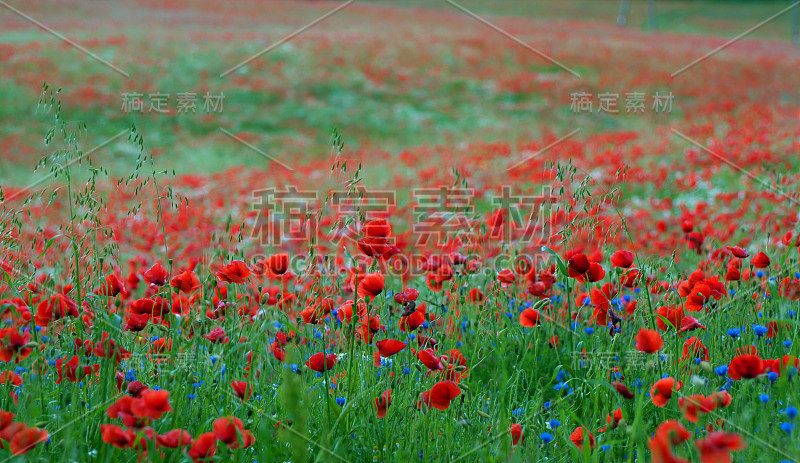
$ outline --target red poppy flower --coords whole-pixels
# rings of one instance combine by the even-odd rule
[[[79,317],[78,305],[70,298],[63,294],[56,294],[42,301],[38,305],[34,320],[37,326],[46,326],[51,322],[67,317]]]
[[[511,270],[507,269],[502,269],[498,274],[498,281],[503,285],[509,285],[514,283],[515,279],[515,275]]]
[[[100,365],[88,366],[79,367],[80,360],[78,356],[74,355],[68,361],[66,357],[57,359],[56,366],[58,374],[58,378],[55,384],[60,384],[65,377],[71,382],[75,383],[83,379],[85,376],[98,373]]]
[[[401,317],[399,324],[400,330],[406,332],[410,332],[415,330],[424,323],[427,319],[426,313],[424,307],[419,305],[414,312],[407,316]]]
[[[678,332],[682,333],[699,329],[706,330],[706,327],[699,322],[696,318],[690,316],[686,316],[682,318],[680,330],[679,328]]]
[[[436,371],[443,370],[445,368],[440,358],[435,355],[433,349],[425,349],[417,351],[417,358],[430,370]]]
[[[467,360],[459,350],[455,349],[451,349],[448,355],[444,356],[448,361],[452,365],[457,365],[466,366]]]
[[[412,301],[416,301],[419,295],[419,291],[414,288],[407,288],[402,291],[394,294],[393,298],[396,303],[401,304],[406,304]]]
[[[27,425],[21,422],[11,422],[0,430],[0,443],[4,443],[10,441],[14,435],[27,429]],[[4,448],[1,445],[0,448]]]
[[[682,360],[700,358],[705,361],[709,361],[708,349],[698,337],[689,337],[684,343]]]
[[[125,293],[125,287],[123,282],[115,273],[110,275],[106,276],[103,282],[100,287],[95,290],[95,294],[109,297],[113,297],[117,296],[121,292]]]
[[[376,342],[376,346],[378,349],[378,351],[382,357],[389,357],[399,352],[407,347],[407,343],[398,340],[392,339],[384,339]]]
[[[765,371],[765,366],[763,360],[757,355],[744,354],[734,357],[729,364],[728,374],[732,379],[737,380],[744,378],[752,379],[764,373]]]
[[[714,404],[714,408],[720,408],[729,406],[732,402],[732,398],[731,394],[726,391],[717,391],[708,396],[708,399]]]
[[[800,367],[800,360],[796,357],[789,355],[785,355],[778,359],[764,359],[764,365],[766,371],[772,371],[776,373],[780,376],[782,371],[785,370],[789,366],[793,366],[796,368]]]
[[[610,429],[616,429],[619,425],[624,419],[622,409],[618,407],[618,408],[611,413],[607,414],[607,418],[606,422],[610,427]],[[603,426],[605,427],[600,428],[600,432],[605,432],[607,427]]]
[[[452,401],[461,394],[461,390],[453,381],[443,381],[437,383],[428,391],[428,395],[426,403],[427,405],[440,410],[446,410]]]
[[[650,391],[652,401],[657,407],[662,408],[668,403],[673,393],[673,391],[680,390],[682,384],[673,378],[669,377],[658,380],[652,387]]]
[[[23,384],[23,381],[20,375],[13,371],[4,371],[0,373],[0,384],[11,384],[15,386],[19,386]]]
[[[0,430],[2,430],[9,426],[12,422],[15,415],[11,412],[0,410]]]
[[[725,284],[719,281],[719,277],[716,276],[712,278],[704,279],[702,283],[706,285],[710,288],[710,297],[716,300],[721,299],[726,293],[726,289]]]
[[[620,277],[620,285],[629,288],[635,288],[637,280],[640,276],[640,270],[633,268],[624,272]]]
[[[229,343],[230,339],[226,334],[222,327],[217,327],[210,332],[206,334],[202,335],[202,337],[214,343],[218,343],[225,344]]]
[[[140,332],[145,329],[150,319],[150,315],[146,313],[140,314],[131,313],[128,317],[122,331]]]
[[[573,432],[570,436],[570,441],[577,447],[582,449],[584,446],[584,442],[586,439],[586,434],[587,434],[582,426],[578,426]],[[595,436],[590,432],[588,432],[588,439],[587,441],[590,449],[593,449],[595,445]]]
[[[156,436],[156,441],[158,446],[169,448],[177,448],[193,444],[193,439],[190,433],[183,429],[174,429],[162,434]]]
[[[541,320],[541,316],[538,310],[528,308],[524,310],[520,314],[519,321],[523,327],[534,327],[538,325]]]
[[[546,270],[539,273],[538,278],[539,276],[539,281],[545,285],[546,289],[550,289],[556,283],[556,279],[552,272]]]
[[[436,283],[441,283],[450,280],[456,274],[449,262],[443,262],[431,271],[431,275]]]
[[[129,313],[138,315],[141,314],[152,314],[155,307],[156,303],[153,299],[145,298],[136,300],[130,303],[129,308]]]
[[[27,346],[30,341],[30,333],[20,334],[16,327],[0,328],[0,360],[7,362],[15,361],[16,363],[28,357],[33,350]]]
[[[522,426],[518,423],[512,423],[509,429],[509,432],[512,437],[512,445],[515,446],[519,444],[524,442],[524,435],[522,431]]]
[[[252,396],[253,390],[253,385],[249,384],[245,381],[235,381],[235,380],[230,383],[236,395],[239,399],[243,401],[248,400]]]
[[[170,283],[172,287],[177,288],[182,292],[188,294],[193,292],[200,288],[201,284],[195,272],[188,270],[172,278]]]
[[[335,365],[337,361],[337,356],[334,354],[329,354],[325,355],[322,353],[317,353],[312,355],[306,363],[306,366],[313,371],[322,372],[326,370],[331,370]]]
[[[141,392],[149,388],[146,385],[139,381],[131,381],[126,388],[126,392],[133,397],[137,398],[141,396]]]
[[[357,287],[358,296],[361,298],[367,297],[374,298],[378,296],[383,291],[385,282],[382,274],[378,273],[371,273],[363,276],[363,278],[359,279]]]
[[[641,328],[635,338],[635,346],[639,351],[651,354],[657,352],[663,348],[664,343],[658,331]]]
[[[588,272],[591,264],[587,256],[582,253],[579,253],[574,255],[568,259],[568,275],[573,278],[576,278]]]
[[[620,382],[612,382],[612,385],[619,394],[624,398],[628,400],[632,400],[635,396],[627,387],[626,385]]]
[[[384,418],[389,407],[391,403],[391,395],[392,389],[386,389],[375,401],[377,418]]]
[[[749,255],[748,251],[740,247],[736,246],[727,246],[726,249],[731,252],[732,255],[737,258],[742,259],[749,257]]]
[[[255,442],[251,432],[245,430],[242,421],[235,417],[230,416],[219,418],[213,422],[213,434],[218,440],[224,442],[230,449],[245,448],[250,446]]]
[[[726,272],[725,280],[728,281],[739,281],[741,278],[741,273],[738,267],[737,267],[733,265],[728,265]]]
[[[106,443],[118,448],[126,448],[130,446],[136,436],[134,432],[130,430],[120,428],[119,426],[111,424],[100,424],[102,441]]]
[[[672,420],[667,420],[660,424],[648,444],[651,451],[652,463],[688,463],[688,461],[675,456],[672,449],[676,446],[690,439],[691,435],[678,421]]]
[[[332,312],[334,302],[329,298],[323,298],[325,299],[318,300],[314,303],[306,308],[301,313],[304,323],[311,324],[317,324],[328,314]]]
[[[124,395],[119,398],[112,404],[108,407],[106,412],[108,417],[112,419],[120,418],[125,426],[138,427],[146,424],[149,419],[135,417],[131,409],[134,401],[134,397],[128,395]],[[108,432],[114,431],[113,429]]]
[[[539,281],[529,285],[527,289],[528,293],[535,296],[539,297],[543,297],[546,295],[547,289],[543,282]],[[482,300],[478,301],[473,302],[482,302]]]
[[[633,252],[626,250],[619,250],[611,256],[610,260],[613,266],[626,269],[630,268],[634,262],[635,256]]]
[[[133,400],[131,404],[131,410],[134,415],[141,418],[159,419],[164,413],[172,411],[169,401],[169,392],[165,390],[159,390],[147,389],[141,393],[141,398]]]
[[[163,267],[160,263],[157,263],[154,265],[144,273],[144,280],[151,284],[158,286],[164,286],[169,280],[169,274]]]
[[[592,315],[598,325],[605,326],[608,324],[607,317],[608,310],[610,307],[610,301],[608,296],[603,291],[593,288],[590,292],[590,297],[591,303],[595,306]]]
[[[718,463],[731,461],[730,452],[743,450],[747,448],[747,444],[740,435],[733,433],[728,433],[717,431],[709,433],[707,438],[695,442],[696,447],[700,450],[701,454],[700,458],[703,463]]]
[[[284,275],[288,271],[290,262],[289,255],[288,253],[280,253],[268,257],[265,263],[265,267],[271,275]]]
[[[107,332],[103,332],[101,336],[101,341],[95,343],[91,352],[95,355],[102,358],[113,358],[117,364],[118,363],[125,359],[130,358],[132,354],[121,346],[117,346],[115,341],[110,336]]]
[[[471,288],[467,295],[467,299],[471,302],[476,304],[480,304],[484,302],[485,298],[485,294],[478,288]]]
[[[9,443],[9,448],[12,454],[16,456],[25,454],[39,444],[48,440],[48,432],[45,430],[40,430],[36,428],[26,428],[16,432],[11,439]]]
[[[715,402],[706,397],[701,394],[694,394],[694,395],[679,398],[679,406],[683,413],[685,418],[692,423],[696,423],[698,420],[698,413],[701,412],[707,414],[712,412],[715,407]]]
[[[238,284],[243,282],[251,275],[251,271],[243,261],[239,260],[234,260],[229,264],[220,269],[216,274],[218,279],[223,282]]]
[[[694,287],[698,282],[702,281],[704,277],[704,272],[700,269],[696,269],[690,276],[688,280],[681,282],[678,286],[678,292],[681,297],[688,297]]]
[[[386,326],[380,324],[380,316],[376,315],[374,316],[364,317],[359,320],[360,324],[357,332],[359,337],[366,343],[371,345],[374,335]]]
[[[761,269],[762,268],[768,268],[771,262],[770,259],[764,252],[760,251],[760,252],[756,254],[752,259],[751,257],[751,263],[753,267]]]
[[[210,433],[204,433],[197,437],[194,441],[188,452],[189,457],[195,462],[207,460],[214,456],[217,448],[217,439],[213,433],[209,432]]]
[[[703,283],[696,284],[687,298],[685,305],[688,311],[699,311],[704,308],[704,304],[711,299],[711,288]]]
[[[392,235],[392,230],[391,226],[387,220],[383,219],[377,219],[366,222],[364,225],[364,236],[372,238],[386,238]]]
[[[387,241],[383,238],[362,238],[357,241],[358,248],[366,257],[380,258],[383,254],[387,245]]]
[[[671,328],[675,329],[680,326],[682,321],[684,312],[682,307],[662,306],[657,310],[657,325],[660,330],[665,331]]]
[[[590,265],[589,269],[584,275],[577,277],[581,281],[596,282],[602,280],[605,275],[605,271],[599,263],[593,262]]]
[[[341,321],[345,321],[350,322],[353,317],[353,301],[349,300],[344,304],[337,310],[337,316]],[[358,302],[357,307],[357,317],[360,319],[366,315],[367,311],[367,305],[363,302]]]
[[[773,338],[777,336],[779,327],[777,322],[775,321],[769,321],[771,322],[767,322],[767,328],[768,330],[766,336],[768,338]],[[788,325],[783,325],[786,326],[788,330]]]

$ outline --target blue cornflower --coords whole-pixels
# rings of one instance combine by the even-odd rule
[[[768,333],[768,328],[764,326],[760,325],[753,325],[753,330],[755,334],[759,337],[763,336]]]

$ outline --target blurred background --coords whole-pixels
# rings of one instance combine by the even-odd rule
[[[213,173],[235,166],[275,168],[263,153],[286,162],[301,163],[329,154],[331,129],[338,128],[350,148],[393,156],[418,146],[460,146],[476,142],[507,142],[512,159],[520,142],[536,141],[539,147],[580,127],[579,140],[594,135],[635,133],[642,146],[662,146],[672,126],[728,127],[723,119],[735,111],[751,115],[768,106],[774,128],[793,127],[797,116],[798,8],[787,1],[542,0],[524,1],[357,1],[353,2],[218,0],[96,2],[85,0],[0,1],[0,183],[20,186],[41,177],[31,169],[46,152],[43,141],[52,117],[36,110],[43,83],[60,90],[66,119],[86,123],[85,151],[103,145],[94,154],[111,173],[127,173],[137,156],[124,137],[112,138],[135,123],[160,166],[180,173]],[[645,111],[627,111],[625,95],[644,94]],[[617,113],[598,110],[602,94],[617,96]],[[671,107],[653,110],[653,97],[672,94]],[[671,74],[720,47],[724,49],[675,76]],[[591,98],[593,109],[578,106],[580,94]]]

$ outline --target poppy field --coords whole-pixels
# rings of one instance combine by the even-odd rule
[[[620,2],[610,1],[463,2],[146,0],[95,3],[82,0],[0,1],[0,358],[0,462],[395,462],[486,461],[509,462],[800,462],[800,338],[800,129],[799,46],[792,44],[789,2],[660,2],[657,28],[642,2],[633,2],[625,27],[616,24]]]

